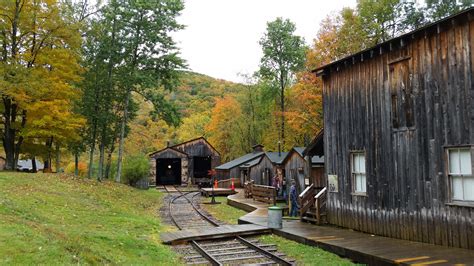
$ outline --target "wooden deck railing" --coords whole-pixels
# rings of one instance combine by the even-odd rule
[[[252,198],[252,189],[254,182],[254,180],[249,181],[245,182],[244,186],[245,198]]]
[[[232,179],[219,180],[218,183],[218,188],[231,188],[232,180],[234,181],[234,187],[236,188],[241,187],[240,179],[236,179],[235,177],[234,179],[230,178]]]
[[[253,199],[259,201],[271,204],[275,204],[276,202],[276,188],[271,186],[258,185],[252,184],[251,189],[251,191]]]
[[[306,188],[299,196],[298,199],[300,207],[300,217],[303,217],[306,212],[312,207],[313,207],[315,203],[314,200],[314,196],[316,195],[316,191],[314,187],[314,184],[312,184]]]
[[[318,224],[321,224],[321,216],[326,213],[327,193],[327,187],[325,187],[313,198],[315,199],[316,211],[316,218],[318,222]]]

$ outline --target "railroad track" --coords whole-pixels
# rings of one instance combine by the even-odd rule
[[[293,263],[284,258],[285,254],[277,253],[276,245],[270,244],[265,245],[254,239],[246,239],[239,236],[230,238],[216,239],[209,241],[191,241],[191,245],[179,247],[178,251],[185,255],[184,258],[187,264],[208,264],[215,265],[244,264],[267,265],[293,265]],[[190,229],[197,229],[207,227],[217,227],[219,224],[203,213],[196,205],[196,197],[200,194],[197,192],[178,192],[178,195],[174,196],[169,202],[169,212],[171,220],[179,230]]]

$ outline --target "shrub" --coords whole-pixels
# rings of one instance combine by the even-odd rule
[[[87,172],[87,164],[82,162],[79,162],[78,164],[79,176],[86,176]],[[66,173],[70,174],[74,174],[75,167],[75,163],[73,162],[72,162],[68,164],[65,170]]]
[[[149,172],[149,163],[144,155],[136,155],[127,157],[124,163],[122,171],[123,178],[124,182],[125,182],[132,186],[136,184],[140,180],[148,176]]]

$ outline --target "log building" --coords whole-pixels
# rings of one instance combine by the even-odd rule
[[[474,78],[474,9],[469,9],[460,13],[316,69],[316,74],[323,77],[324,121],[324,151],[326,172],[328,179],[328,222],[337,225],[379,235],[448,246],[474,249]]]

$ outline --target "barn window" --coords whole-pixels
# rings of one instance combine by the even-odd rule
[[[449,168],[448,166],[451,189],[451,197],[453,201],[474,201],[474,176],[472,175],[472,171],[471,148],[449,148],[448,151],[448,160]]]
[[[351,154],[351,170],[352,174],[353,192],[356,193],[360,193],[365,194],[366,192],[366,172],[365,153],[361,152],[356,152]]]

